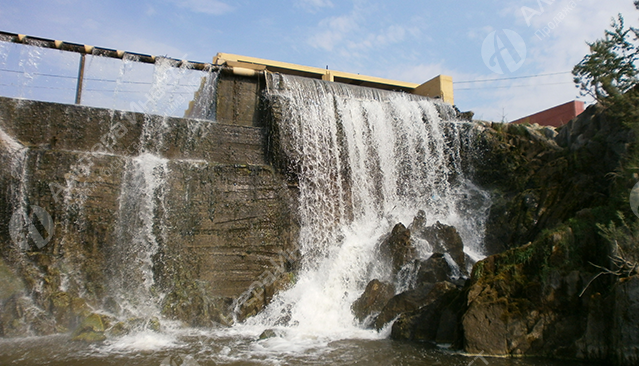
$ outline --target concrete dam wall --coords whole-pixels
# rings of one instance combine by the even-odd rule
[[[278,277],[292,270],[297,229],[293,215],[293,196],[283,177],[268,164],[266,122],[257,116],[255,79],[221,77],[219,97],[225,108],[218,108],[222,123],[204,120],[183,119],[79,106],[0,98],[0,219],[2,335],[48,334],[73,329],[89,309],[101,309],[137,317],[166,314],[192,325],[207,325],[232,322],[233,301],[256,285],[268,287],[276,281],[263,280],[265,276]],[[51,225],[38,219],[39,207],[50,216]],[[252,306],[263,306],[266,295]],[[42,235],[36,240],[30,225]],[[246,102],[246,95],[253,96],[253,103]],[[272,296],[273,288],[265,288],[266,292]]]

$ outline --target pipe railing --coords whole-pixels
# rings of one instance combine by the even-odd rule
[[[0,41],[59,50],[63,51],[79,53],[81,55],[80,59],[77,82],[75,103],[80,104],[81,100],[84,75],[85,57],[88,55],[120,59],[126,59],[138,62],[153,64],[159,59],[169,60],[168,64],[173,67],[180,68],[186,68],[203,71],[209,71],[219,68],[219,66],[207,63],[183,60],[162,56],[157,56],[138,53],[79,44],[68,42],[18,34],[0,31]]]

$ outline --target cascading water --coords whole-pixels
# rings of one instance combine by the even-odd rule
[[[368,281],[374,278],[390,279],[388,271],[381,265],[376,251],[380,237],[389,232],[396,223],[410,224],[419,210],[424,210],[428,223],[439,221],[457,228],[465,244],[465,253],[474,258],[481,258],[485,215],[490,203],[488,195],[473,185],[464,173],[461,163],[462,144],[468,144],[472,128],[469,124],[455,121],[443,121],[440,115],[450,115],[450,106],[424,98],[289,76],[272,75],[268,81],[270,98],[275,108],[281,108],[283,117],[279,124],[282,152],[293,168],[299,187],[299,213],[300,226],[299,249],[303,259],[297,283],[293,288],[280,294],[264,312],[246,322],[247,326],[279,327],[298,338],[322,336],[331,339],[385,336],[374,332],[361,329],[351,313],[350,306],[361,294]],[[426,257],[432,250],[426,242],[415,242],[421,257]]]
[[[144,154],[127,161],[119,201],[117,230],[116,234],[118,246],[113,248],[111,261],[113,265],[111,279],[112,291],[119,296],[117,300],[123,315],[139,317],[160,316],[157,304],[158,298],[154,292],[153,257],[158,248],[166,239],[166,227],[162,218],[166,212],[165,202],[166,186],[166,179],[169,172],[166,159],[162,159],[150,154]]]

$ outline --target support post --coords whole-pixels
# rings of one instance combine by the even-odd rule
[[[75,104],[81,104],[81,99],[83,84],[84,73],[85,63],[85,58],[86,54],[81,54],[80,62],[79,66],[78,79],[77,85],[76,92]]]

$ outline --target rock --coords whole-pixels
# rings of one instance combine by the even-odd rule
[[[414,216],[413,222],[409,225],[408,229],[413,233],[419,233],[426,229],[427,225],[427,220],[426,216],[425,211],[421,210],[420,209],[415,217]]]
[[[246,293],[243,297],[239,299],[239,306],[238,319],[242,321],[259,313],[264,307],[270,303],[273,298],[277,293],[290,287],[295,281],[295,275],[291,272],[279,273],[279,276],[272,275],[263,279],[262,281],[256,281],[250,292]]]
[[[16,294],[6,301],[2,306],[0,316],[0,325],[3,337],[18,337],[28,335],[48,335],[53,334],[66,329],[60,329],[56,327],[55,319],[34,304],[34,301],[30,298],[21,294]]]
[[[179,320],[193,327],[212,327],[220,324],[229,326],[232,322],[231,311],[233,300],[229,298],[212,296],[205,287],[196,281],[183,281],[174,284],[173,290],[164,297],[162,305],[162,314],[170,318]]]
[[[441,282],[436,284],[427,284],[417,289],[404,292],[393,297],[384,307],[376,319],[374,324],[376,329],[380,330],[387,324],[403,313],[411,312],[433,303],[441,296],[452,289],[456,288],[453,284],[446,282]]]
[[[125,322],[120,321],[107,330],[106,334],[107,334],[112,337],[120,337],[130,333],[131,329],[130,326]]]
[[[75,340],[89,342],[96,342],[103,341],[107,338],[104,333],[110,322],[110,320],[107,316],[95,313],[93,313],[83,320],[78,328],[73,332],[72,339]]]
[[[432,246],[432,253],[447,253],[450,255],[462,272],[466,273],[465,255],[463,242],[457,231],[454,227],[437,222],[436,224],[413,233],[415,236],[425,240]]]
[[[639,276],[633,276],[626,279],[617,285],[614,292],[615,300],[613,331],[613,343],[612,350],[616,357],[617,362],[621,365],[635,365],[639,364]]]
[[[423,284],[428,283],[432,284],[444,281],[450,281],[453,274],[453,270],[446,259],[444,254],[436,253],[424,261],[418,261],[419,269],[417,273],[417,284]]]
[[[420,308],[414,311],[403,313],[399,317],[393,324],[391,334],[391,339],[402,340],[416,340],[443,343],[453,343],[458,340],[458,333],[459,314],[464,302],[454,301],[461,298],[461,290],[447,282],[440,282],[434,286],[428,296],[428,298]]]
[[[466,312],[463,317],[463,326],[465,338],[465,350],[470,353],[484,353],[492,355],[505,355],[509,354],[508,340],[509,338],[508,321],[504,319],[507,316],[508,306],[506,299],[499,299],[495,293],[488,289],[482,298],[482,301],[473,301]]]
[[[147,328],[155,332],[158,332],[158,334],[161,330],[161,325],[159,319],[156,317],[152,317],[149,321],[147,325]]]
[[[69,295],[65,292],[56,292],[50,296],[50,301],[51,303],[50,310],[53,315],[56,319],[56,323],[60,326],[67,328],[69,327],[72,321],[71,317],[72,315],[70,311],[71,309],[71,299]]]
[[[260,340],[272,338],[277,337],[278,335],[275,330],[271,329],[266,329],[268,330],[264,330],[260,335],[258,339]]]
[[[368,283],[364,292],[351,306],[352,311],[356,318],[361,322],[363,321],[372,314],[380,312],[390,299],[394,296],[395,290],[394,285],[374,279]]]
[[[393,229],[391,233],[380,245],[380,253],[383,258],[390,261],[393,274],[396,274],[403,266],[416,258],[416,252],[411,240],[411,232],[403,224],[399,223]]]
[[[88,343],[102,342],[102,341],[106,340],[106,338],[105,334],[101,332],[89,331],[84,331],[74,336],[72,339],[76,341],[82,341]]]
[[[19,276],[17,276],[4,259],[0,258],[0,305],[6,301],[13,296],[26,290],[23,282]]]

